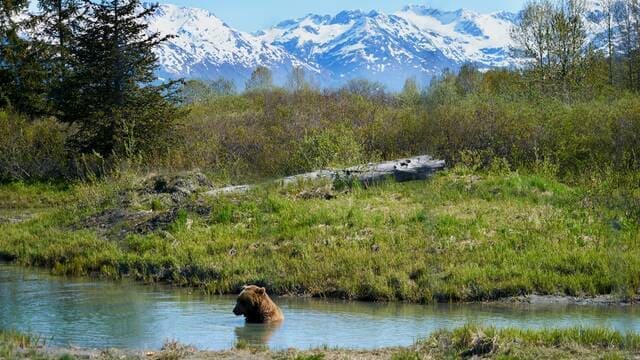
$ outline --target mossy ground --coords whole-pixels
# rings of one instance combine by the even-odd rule
[[[79,227],[83,218],[121,205],[121,198],[139,181],[131,175],[96,183],[66,186],[13,184],[0,187],[1,204],[15,212],[39,206],[34,218],[18,224],[0,224],[0,256],[23,265],[48,267],[58,274],[93,275],[113,278],[127,275],[150,281],[166,281],[182,286],[195,286],[212,293],[234,293],[245,283],[263,284],[274,294],[296,294],[366,300],[398,300],[415,302],[492,300],[524,294],[598,295],[611,293],[626,299],[636,295],[640,286],[640,231],[634,205],[640,197],[634,187],[607,180],[569,185],[543,173],[523,173],[508,171],[473,171],[460,166],[425,182],[391,183],[365,188],[334,189],[332,184],[310,183],[283,187],[272,185],[247,193],[199,199],[212,209],[206,217],[184,210],[166,230],[143,235],[133,233],[121,238],[105,238],[96,229]],[[326,188],[338,195],[334,199],[304,195]],[[134,195],[128,206],[159,211],[153,203],[136,202]]]

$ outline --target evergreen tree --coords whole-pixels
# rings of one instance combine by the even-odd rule
[[[42,95],[46,92],[45,85],[46,71],[40,61],[42,57],[43,46],[36,41],[27,40],[20,36],[21,32],[25,30],[27,25],[25,21],[18,21],[19,15],[25,11],[28,4],[28,0],[0,0],[0,106],[9,106],[32,117],[38,116],[46,113],[46,98]]]
[[[153,49],[168,38],[148,31],[146,19],[155,13],[157,5],[142,7],[139,0],[104,0],[98,3],[89,3],[88,13],[83,23],[84,31],[79,34],[73,54],[78,64],[78,69],[74,77],[74,82],[78,92],[77,100],[73,107],[79,111],[70,117],[81,127],[75,142],[81,151],[94,151],[107,156],[113,154],[128,156],[163,148],[170,139],[170,131],[180,113],[172,100],[176,92],[176,82],[154,85],[157,59]]]
[[[77,96],[73,82],[73,74],[77,66],[76,62],[72,54],[76,41],[76,37],[81,29],[82,5],[78,0],[39,0],[39,13],[31,18],[35,24],[34,28],[37,29],[35,36],[42,43],[47,45],[47,51],[42,55],[49,71],[47,98],[52,107],[52,114],[57,116],[61,120],[65,122],[71,122],[70,116],[74,113],[73,108],[74,103],[73,99]]]

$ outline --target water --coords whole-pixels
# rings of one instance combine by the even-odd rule
[[[640,309],[633,307],[611,307],[471,305],[449,305],[427,306],[403,304],[381,304],[280,298],[275,300],[285,312],[286,320],[282,326],[245,325],[243,319],[232,315],[235,297],[206,296],[201,294],[142,285],[127,281],[111,282],[53,277],[44,272],[0,264],[0,329],[14,329],[40,335],[51,345],[96,348],[158,349],[167,338],[204,349],[217,350],[231,348],[239,339],[254,344],[267,345],[273,349],[282,349],[291,347],[303,349],[323,346],[368,349],[393,346],[409,346],[417,339],[427,336],[437,329],[457,327],[469,322],[502,327],[540,328],[544,327],[603,326],[626,332],[640,332]]]

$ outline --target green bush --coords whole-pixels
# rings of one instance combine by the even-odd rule
[[[287,166],[287,172],[292,173],[296,173],[335,166],[356,165],[362,162],[365,157],[361,143],[357,139],[352,129],[342,126],[335,129],[331,129],[320,131],[317,130],[307,135],[299,142],[293,145],[290,162]]]
[[[0,181],[17,180],[32,180],[57,179],[68,176],[68,162],[65,147],[68,131],[67,126],[63,125],[52,118],[30,121],[23,117],[7,111],[0,110]]]

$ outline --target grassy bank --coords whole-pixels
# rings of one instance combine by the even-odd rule
[[[570,329],[526,330],[485,328],[473,326],[467,326],[451,331],[441,331],[425,339],[417,341],[414,346],[406,348],[394,348],[366,351],[331,349],[323,349],[304,351],[293,350],[274,352],[264,349],[238,348],[221,352],[203,352],[175,342],[168,342],[161,350],[151,352],[116,350],[89,351],[85,350],[45,349],[32,342],[24,342],[28,337],[20,334],[0,332],[0,358],[57,359],[95,358],[100,359],[227,359],[235,358],[262,359],[318,360],[323,359],[381,359],[404,360],[468,358],[476,356],[491,359],[628,359],[640,357],[640,335],[634,334],[625,335],[605,329]]]
[[[11,331],[4,331],[0,330],[0,359],[28,358],[36,360],[50,358],[41,352],[41,347],[44,343],[40,339],[33,336]]]
[[[28,210],[33,218],[0,224],[0,256],[20,264],[49,268],[58,274],[91,275],[112,278],[127,276],[201,288],[212,293],[235,293],[245,283],[265,284],[271,293],[334,297],[365,300],[400,300],[416,302],[492,300],[531,293],[583,296],[613,294],[623,299],[637,296],[640,285],[640,229],[638,223],[638,175],[592,177],[580,183],[564,184],[542,170],[535,173],[519,173],[497,168],[482,172],[459,166],[426,182],[394,183],[368,188],[337,188],[331,183],[307,183],[288,187],[266,186],[249,193],[209,198],[195,192],[176,205],[163,197],[150,197],[140,190],[141,179],[132,176],[66,187],[46,185],[7,185],[0,187],[1,203],[16,215]],[[165,226],[142,232],[138,217],[119,216],[121,207],[154,219],[165,219]],[[91,220],[112,213],[115,222],[104,224]]]

